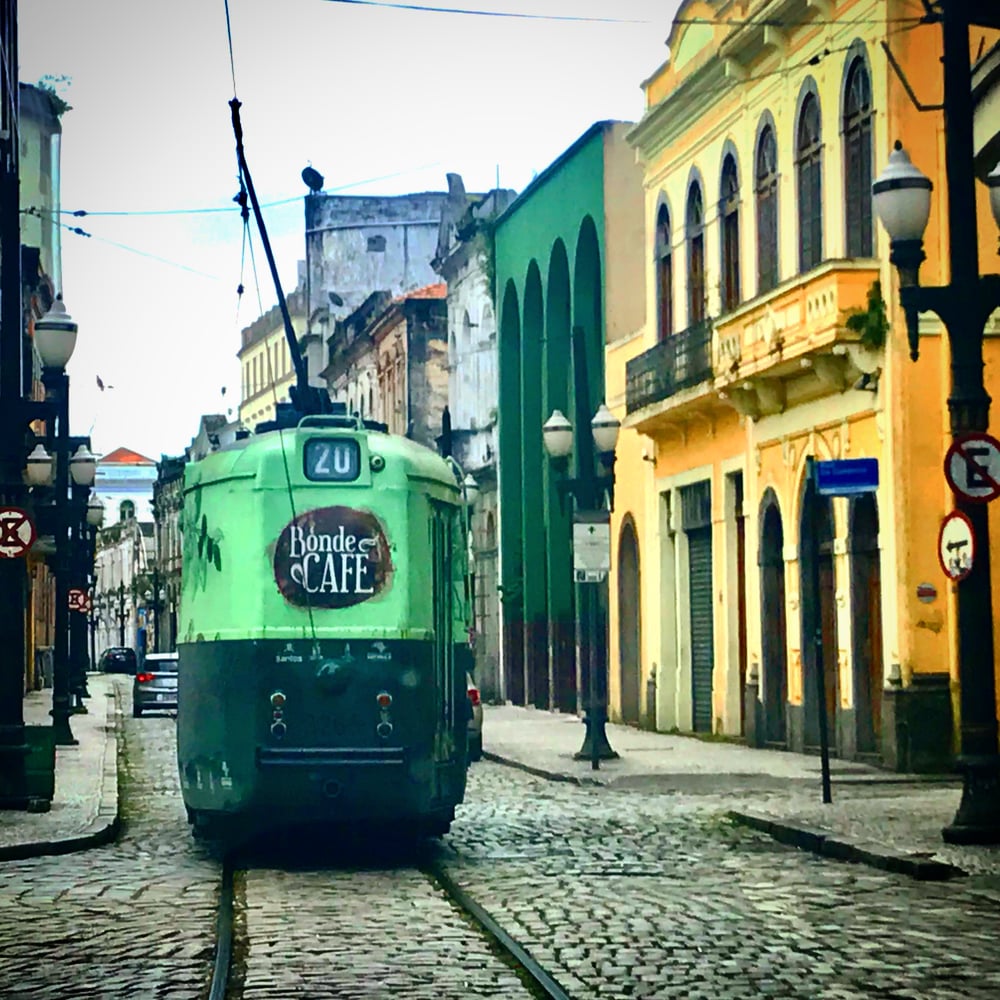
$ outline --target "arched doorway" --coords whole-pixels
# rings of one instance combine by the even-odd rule
[[[804,711],[803,728],[805,749],[817,749],[820,745],[819,711],[817,699],[822,698],[826,713],[828,743],[831,754],[839,744],[837,727],[839,700],[839,676],[834,555],[833,513],[831,499],[816,493],[811,477],[807,476],[801,508],[800,533],[800,601],[802,632],[803,707]],[[816,636],[819,631],[822,656],[822,680],[819,677]],[[813,559],[818,561],[818,594],[814,590]]]
[[[619,662],[620,668],[620,705],[623,722],[638,725],[640,721],[640,582],[639,555],[635,528],[631,517],[627,516],[622,524],[619,545],[618,587]]]
[[[787,742],[786,704],[787,700],[787,639],[785,593],[784,540],[782,520],[776,496],[772,490],[768,490],[763,498],[760,519],[761,529],[758,561],[761,581],[762,695],[764,718],[764,739],[767,744],[786,746]]]
[[[858,753],[879,754],[881,743],[881,716],[883,681],[882,625],[880,567],[878,545],[878,512],[874,494],[863,494],[852,502],[850,516],[851,582],[851,600],[853,631],[852,653],[854,698]]]

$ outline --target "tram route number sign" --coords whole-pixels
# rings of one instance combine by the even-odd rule
[[[19,558],[25,556],[37,538],[36,528],[27,511],[16,507],[0,507],[0,558]]]
[[[947,451],[944,462],[944,472],[949,485],[955,493],[970,501],[984,503],[989,502],[1000,496],[1000,441],[985,433],[972,433],[955,439]]]
[[[939,534],[938,547],[939,562],[945,575],[954,582],[958,582],[966,578],[972,570],[974,564],[976,543],[972,525],[967,515],[960,511],[952,511],[943,520]]]
[[[573,529],[573,557],[574,581],[580,583],[599,583],[605,579],[610,569],[610,526],[608,513],[604,510],[595,512],[577,512],[574,518]]]

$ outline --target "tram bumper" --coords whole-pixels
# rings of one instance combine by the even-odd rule
[[[254,799],[265,810],[276,809],[289,816],[330,821],[354,822],[407,815],[418,816],[430,810],[432,790],[426,777],[431,769],[427,762],[404,747],[382,747],[346,748],[258,747],[256,752],[257,778]]]

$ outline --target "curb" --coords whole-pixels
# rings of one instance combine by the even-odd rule
[[[573,784],[580,786],[606,786],[611,783],[596,778],[584,777],[564,772],[553,772],[545,769],[532,766],[484,749],[482,753],[482,759],[514,768],[541,778],[548,780]]]
[[[107,701],[105,723],[107,733],[101,765],[102,774],[101,799],[96,816],[81,834],[54,840],[0,846],[0,861],[21,860],[37,857],[69,854],[108,844],[116,838],[120,826],[117,754],[118,748],[118,729],[121,718],[118,689],[116,685],[106,696]]]
[[[765,833],[780,842],[835,860],[862,864],[925,881],[941,881],[969,875],[965,870],[947,863],[930,859],[923,855],[897,851],[869,842],[853,840],[837,836],[828,831],[755,813],[729,810],[726,815],[736,823]]]

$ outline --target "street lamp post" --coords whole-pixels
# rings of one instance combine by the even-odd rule
[[[126,618],[125,605],[125,589],[124,582],[120,582],[118,587],[117,596],[117,618],[119,630],[119,647],[125,647],[125,622]]]
[[[68,376],[64,369],[73,352],[77,334],[77,325],[68,314],[61,300],[57,298],[48,313],[35,324],[35,341],[43,362],[42,381],[46,391],[46,401],[53,406],[55,414],[55,432],[53,440],[53,452],[55,459],[55,475],[54,532],[56,540],[55,567],[55,620],[52,718],[55,744],[60,745],[74,745],[78,742],[73,736],[69,722],[70,713],[69,614],[69,554],[67,547],[70,525],[68,517],[68,494],[70,477]]]
[[[542,429],[543,442],[558,477],[556,481],[561,503],[568,494],[575,505],[574,526],[583,525],[585,531],[606,533],[610,511],[613,507],[614,457],[620,423],[603,403],[590,423],[590,435],[584,429],[589,421],[588,382],[583,327],[575,326],[572,337],[573,372],[578,429],[575,434],[572,424],[559,410],[554,410]],[[578,625],[582,637],[579,643],[581,675],[586,667],[587,685],[586,731],[584,742],[576,758],[590,760],[594,770],[599,769],[599,761],[619,757],[609,744],[606,732],[607,700],[607,629],[600,630],[599,623],[607,603],[606,571],[600,578],[579,579]],[[569,458],[575,447],[578,473],[577,478],[567,478]],[[599,457],[601,472],[595,468],[595,450]],[[605,589],[603,602],[599,588]]]
[[[69,612],[69,638],[71,690],[75,703],[72,709],[73,713],[87,713],[82,699],[90,696],[87,687],[87,639],[86,596],[89,592],[89,580],[93,557],[93,550],[88,526],[89,494],[96,475],[97,458],[90,451],[87,438],[70,438],[70,448],[74,450],[70,462],[70,476],[72,480],[69,505],[70,519],[68,568],[70,573],[69,587],[77,594],[77,601]]]
[[[948,188],[949,284],[935,287],[920,286],[918,274],[924,255],[921,238],[929,216],[932,184],[911,162],[898,141],[883,174],[873,184],[873,207],[891,239],[891,261],[899,270],[901,303],[906,317],[911,355],[915,361],[918,353],[918,313],[935,311],[947,329],[951,359],[950,427],[953,440],[988,430],[990,401],[983,379],[983,345],[985,325],[991,313],[1000,306],[1000,275],[979,274],[973,158],[973,113],[969,48],[970,8],[966,0],[951,0],[940,7],[943,32],[945,166]],[[957,583],[958,680],[960,685],[962,798],[953,822],[941,832],[946,842],[1000,844],[1000,760],[997,728],[989,532],[987,506],[956,494],[955,505],[971,521],[977,551],[982,553],[966,578]],[[991,184],[991,206],[1000,226],[1000,196]]]
[[[104,516],[104,506],[96,493],[92,493],[87,506],[86,517],[87,548],[89,563],[89,572],[88,591],[89,597],[90,663],[91,670],[95,670],[97,666],[96,641],[97,620],[101,612],[102,597],[96,593],[97,576],[95,567],[97,534],[103,522]]]

